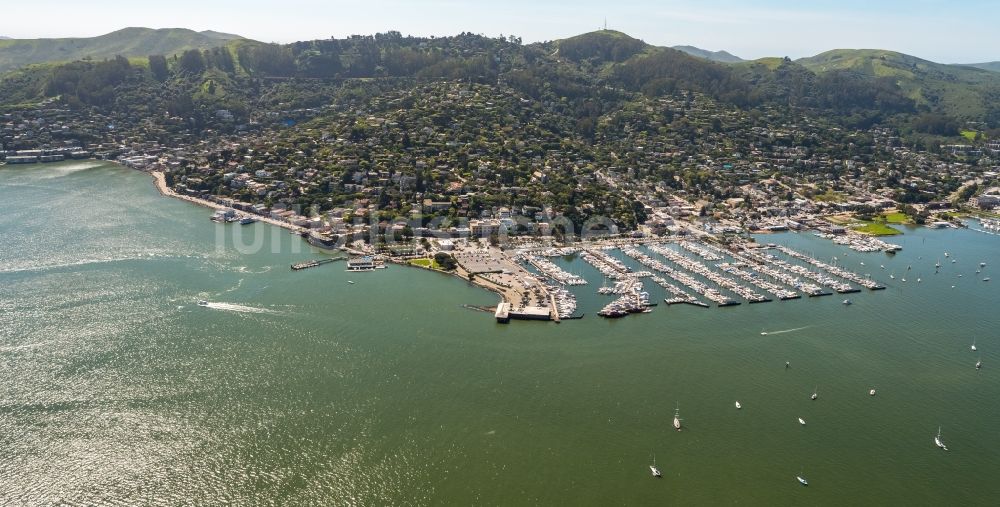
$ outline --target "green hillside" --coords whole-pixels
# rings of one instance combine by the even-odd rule
[[[690,55],[717,62],[724,63],[736,63],[744,61],[744,60],[725,51],[711,51],[691,46],[681,45],[679,46],[673,46],[674,49],[684,52]]]
[[[1000,114],[1000,107],[996,104],[1000,95],[1000,76],[990,71],[972,67],[940,64],[892,51],[867,49],[839,49],[825,52],[815,56],[800,59],[795,62],[820,75],[834,71],[844,71],[876,78],[890,78],[919,106],[924,106],[961,119],[981,119],[985,110],[987,119]]]
[[[232,40],[242,38],[238,36],[209,31],[199,32],[187,29],[168,29],[127,28],[92,38],[30,39],[12,39],[0,40],[0,72],[38,63],[74,61],[88,58],[97,59],[112,58],[119,55],[127,57],[141,57],[152,54],[175,54],[188,49],[203,49],[221,46]]]
[[[608,62],[622,62],[644,51],[649,47],[645,42],[631,37],[624,33],[612,30],[600,30],[557,41],[558,55],[576,62],[587,60],[598,64]]]
[[[958,66],[973,67],[994,72],[1000,72],[1000,61],[996,62],[992,62],[980,63],[972,64],[960,65]]]

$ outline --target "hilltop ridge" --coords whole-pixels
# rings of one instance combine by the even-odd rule
[[[183,28],[173,28],[155,29],[140,27],[129,27],[99,36],[86,38],[19,39],[4,39],[0,44],[0,72],[15,69],[36,63],[62,62],[86,59],[103,59],[117,56],[132,57],[142,57],[151,54],[171,55],[190,49],[206,49],[224,45],[233,40],[242,39],[241,36],[211,31],[198,32]]]

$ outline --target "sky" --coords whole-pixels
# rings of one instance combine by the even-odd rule
[[[158,0],[31,0],[11,2],[0,8],[0,35],[16,38],[81,37],[95,36],[129,26],[160,28],[176,27],[227,32],[266,42],[288,42],[398,30],[405,35],[440,36],[468,32],[491,35],[518,35],[525,43],[563,38],[598,29],[603,24],[655,45],[691,45],[711,50],[725,50],[746,59],[774,56],[805,57],[836,48],[885,48],[944,63],[968,63],[1000,60],[1000,31],[995,26],[1000,17],[1000,2],[993,0],[966,0],[962,2],[934,0],[601,0],[354,0]]]

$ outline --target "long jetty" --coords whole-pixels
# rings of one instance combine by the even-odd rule
[[[297,271],[319,266],[325,264],[333,262],[339,259],[317,259],[319,260],[314,260],[292,264],[290,269]]]

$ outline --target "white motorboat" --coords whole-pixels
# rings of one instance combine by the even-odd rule
[[[737,401],[739,400],[735,401],[735,406],[737,409],[741,409],[742,407],[739,401]]]
[[[816,388],[814,388],[814,392],[810,397],[811,400],[816,400],[818,397],[818,393]]]
[[[203,300],[199,300],[197,304],[200,306],[206,307],[210,304],[207,301]]]
[[[935,445],[941,449],[946,451],[948,450],[946,446],[941,439],[941,429],[940,426],[937,435],[934,439],[934,441]]]
[[[796,477],[799,483],[805,486],[808,486],[808,481],[801,475],[799,475]]]
[[[844,305],[849,305],[853,304],[851,300],[850,299],[846,299],[841,303]]]
[[[801,425],[806,425],[806,423],[804,419],[800,417],[799,416],[798,421]]]
[[[673,419],[673,426],[677,431],[681,431],[682,429],[681,420],[679,417],[679,406],[675,411],[675,415]]]
[[[875,396],[876,392],[876,390],[875,388],[871,388],[869,392],[870,396]]]
[[[982,363],[981,358],[980,358],[975,365],[975,367],[977,370],[981,369]]]
[[[973,351],[977,351],[977,348],[975,338],[973,342],[973,343],[970,347],[971,350]]]

